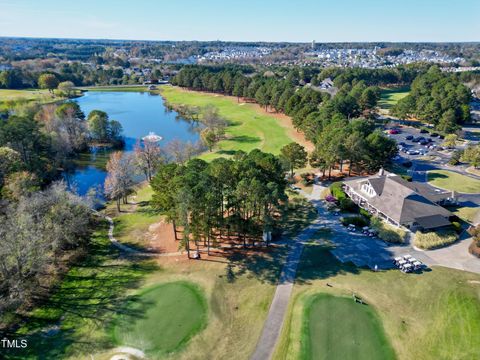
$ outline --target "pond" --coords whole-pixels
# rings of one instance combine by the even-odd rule
[[[122,124],[125,141],[124,151],[131,152],[138,140],[152,132],[162,137],[161,145],[163,146],[175,138],[184,141],[195,142],[199,140],[198,127],[191,122],[180,117],[177,113],[166,108],[163,99],[160,95],[147,92],[121,92],[96,91],[85,93],[82,97],[75,99],[87,117],[92,110],[99,110],[104,111],[108,114],[110,119],[117,120]],[[91,154],[82,154],[76,163],[77,167],[63,174],[69,186],[81,195],[85,195],[90,188],[103,189],[103,184],[106,177],[105,165],[109,155],[109,150],[101,149],[92,149]]]

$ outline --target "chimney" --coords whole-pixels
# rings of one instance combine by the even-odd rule
[[[378,173],[379,176],[384,176],[385,174],[385,172],[383,168],[384,167],[380,168],[379,172]]]

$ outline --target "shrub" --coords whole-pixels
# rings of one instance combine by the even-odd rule
[[[348,225],[352,224],[358,227],[364,227],[369,225],[369,223],[368,219],[367,219],[362,216],[352,216],[348,217],[345,217],[341,219],[342,224],[347,226]]]
[[[452,226],[456,233],[459,234],[462,232],[462,226],[459,222],[455,221],[453,221],[452,224]]]
[[[301,177],[304,185],[309,186],[307,185],[312,185],[314,183],[315,175],[312,173],[305,173],[301,174]]]
[[[339,200],[339,207],[342,211],[349,212],[357,212],[358,208],[357,206],[351,199],[347,198],[343,198]]]
[[[455,242],[458,238],[458,234],[452,229],[444,229],[440,230],[427,232],[422,232],[418,231],[415,235],[414,245],[419,248],[424,249],[433,249],[449,245]]]
[[[330,194],[326,196],[325,199],[328,202],[336,202],[336,198],[332,195]]]
[[[347,197],[345,193],[342,188],[342,183],[340,182],[334,182],[330,187],[330,191],[331,193],[337,200],[346,199]]]
[[[376,217],[372,217],[371,222],[371,227],[377,231],[379,238],[386,242],[393,243],[404,243],[406,235],[405,231],[399,228],[387,224],[380,219]]]
[[[371,214],[366,210],[361,208],[360,207],[359,214],[369,219],[371,218]]]
[[[475,256],[480,258],[480,242],[474,239],[469,247],[469,253],[470,253]]]

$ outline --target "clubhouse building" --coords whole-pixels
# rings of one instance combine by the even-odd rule
[[[344,191],[358,206],[396,226],[403,226],[414,231],[440,228],[450,225],[449,217],[454,215],[439,204],[451,203],[455,201],[455,193],[448,191],[434,189],[426,184],[406,181],[400,176],[381,169],[377,175],[366,177],[344,179],[343,184]]]

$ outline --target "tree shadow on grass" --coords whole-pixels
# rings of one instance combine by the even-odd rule
[[[245,135],[240,135],[228,139],[229,141],[233,141],[241,143],[256,143],[261,141],[262,140],[258,137]]]
[[[434,173],[430,172],[429,174],[428,172],[428,181],[433,181],[439,179],[447,179],[448,177],[448,175],[441,173]]]
[[[119,251],[111,245],[106,236],[107,224],[103,224],[100,232],[93,236],[87,256],[72,267],[64,277],[56,290],[48,297],[37,299],[37,305],[30,313],[19,316],[19,329],[15,332],[10,334],[9,338],[27,339],[29,346],[25,349],[18,349],[4,355],[8,359],[50,359],[63,358],[72,353],[86,353],[87,351],[111,346],[109,337],[104,336],[90,337],[90,333],[102,332],[117,314],[121,313],[140,318],[144,312],[143,308],[149,304],[140,304],[134,308],[125,305],[138,300],[137,295],[128,295],[128,290],[137,288],[146,274],[158,269],[157,265],[151,261],[126,259],[119,257]]]
[[[358,274],[361,270],[360,268],[351,263],[343,263],[336,259],[334,255],[329,251],[333,248],[326,244],[312,242],[305,245],[302,255],[302,257],[298,267],[295,281],[299,284],[308,284],[313,280],[319,280],[343,274]]]

